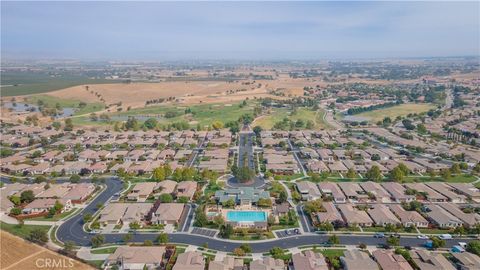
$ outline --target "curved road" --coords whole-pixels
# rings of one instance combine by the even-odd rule
[[[78,214],[64,222],[57,230],[57,238],[63,242],[68,241],[72,241],[81,246],[86,246],[90,245],[90,240],[93,235],[83,230],[83,222],[82,218],[83,214],[88,213],[95,214],[97,204],[101,203],[105,204],[114,194],[122,190],[123,182],[114,178],[106,180],[107,188],[99,195],[84,209]],[[293,236],[286,238],[266,240],[264,241],[253,241],[249,242],[254,252],[266,252],[275,246],[285,248],[289,248],[307,245],[319,245],[327,241],[329,236],[320,234],[310,234],[306,235]],[[188,244],[200,246],[208,242],[208,248],[220,251],[230,252],[241,244],[237,241],[235,242],[193,234],[179,232],[169,234],[169,238],[171,243]],[[364,243],[368,245],[384,244],[386,239],[377,239],[372,236],[346,235],[339,235],[340,243],[344,245],[357,245],[360,243]],[[133,235],[132,241],[137,242],[142,242],[145,240],[155,240],[159,233],[142,233],[140,232]],[[425,240],[418,239],[414,237],[410,237],[402,236],[400,243],[404,246],[419,246],[425,243]],[[121,243],[124,234],[104,234],[105,238],[105,243]],[[447,240],[447,248],[455,245],[459,240]]]

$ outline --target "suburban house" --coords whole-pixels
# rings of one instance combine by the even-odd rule
[[[271,257],[267,256],[265,256],[261,259],[253,260],[250,264],[250,270],[284,270],[286,269],[284,261],[281,259],[275,259]]]
[[[105,208],[101,210],[99,220],[98,218],[99,223],[104,225],[111,224],[123,224],[133,222],[138,222],[141,224],[145,222],[148,214],[153,206],[153,203],[109,203]]]
[[[384,226],[388,224],[395,225],[400,223],[400,222],[396,216],[392,213],[388,207],[382,204],[376,204],[372,208],[367,210],[368,213],[374,222],[376,226]]]
[[[457,270],[447,259],[447,258],[440,253],[432,252],[425,250],[411,250],[410,253],[412,259],[415,264],[421,270],[434,270],[438,269],[447,270]]]
[[[170,224],[174,225],[179,223],[182,216],[185,208],[185,204],[181,203],[160,203],[160,204],[154,213],[151,219],[151,222],[155,224]]]
[[[220,261],[210,261],[209,264],[208,270],[247,270],[247,268],[244,264],[243,259],[231,257],[232,256],[226,256]]]
[[[327,211],[323,212],[318,212],[317,214],[317,218],[320,223],[325,222],[330,222],[330,223],[338,220],[343,221],[341,215],[335,206],[332,202],[323,202],[322,204],[323,208]]]
[[[480,257],[472,253],[467,252],[464,252],[460,253],[452,253],[453,257],[455,258],[455,262],[457,266],[457,269],[464,270],[475,270],[479,269],[480,263]]]
[[[359,210],[355,209],[353,205],[349,204],[342,204],[337,206],[346,223],[350,226],[350,225],[355,224],[364,227],[368,227],[372,226],[373,222],[366,212],[364,211]]]
[[[339,182],[338,185],[344,193],[348,199],[352,202],[367,202],[369,198],[368,194],[356,183],[346,182]]]
[[[143,246],[119,246],[114,253],[109,255],[105,262],[106,266],[110,266],[117,265],[121,269],[141,270],[146,268],[149,269],[156,269],[160,267],[162,263],[163,257],[165,253],[165,247],[163,246],[141,247]]]
[[[426,208],[430,211],[426,213],[428,217],[434,224],[441,228],[454,228],[462,225],[464,223],[463,222],[438,205],[428,204],[430,205],[426,205]]]
[[[395,182],[386,182],[381,184],[384,189],[390,193],[392,201],[399,203],[404,202],[409,202],[415,200],[415,196],[413,195],[406,195],[405,193],[406,189],[400,184]]]
[[[476,201],[476,202],[480,202],[480,190],[470,183],[448,183],[448,185],[454,188],[457,192],[466,196],[470,199]]]
[[[359,183],[362,189],[366,191],[368,195],[369,194],[372,194],[377,202],[381,202],[385,203],[391,201],[390,196],[390,194],[378,183],[370,181],[366,181],[368,182],[363,182]]]
[[[413,270],[408,261],[401,255],[393,253],[391,250],[376,250],[372,252],[372,254],[377,263],[380,265],[381,269],[404,270]]]
[[[170,180],[165,180],[161,181],[155,186],[154,190],[158,190],[158,193],[161,194],[173,194],[177,185],[177,182]]]
[[[333,200],[337,203],[344,203],[346,202],[346,198],[344,194],[341,190],[335,183],[331,182],[319,182],[318,186],[321,192],[324,196],[328,196],[333,198]]]
[[[158,183],[152,182],[143,182],[135,185],[131,191],[127,196],[127,200],[132,200],[140,202],[145,202],[150,195],[153,191],[157,184]]]
[[[312,200],[320,199],[321,195],[320,191],[315,183],[308,181],[299,181],[301,182],[296,182],[297,189],[301,195],[303,200],[309,201]]]
[[[327,263],[325,260],[324,256],[320,253],[315,252],[311,250],[308,250],[303,253],[300,252],[293,255],[292,258],[292,264],[290,268],[289,266],[289,269],[294,270],[328,270],[329,268]]]
[[[36,199],[25,206],[22,211],[25,214],[36,214],[40,213],[47,212],[53,207],[54,207],[57,201],[63,205],[61,212],[68,212],[72,207],[71,201],[69,200],[63,199],[44,198],[40,199]]]
[[[418,228],[424,228],[428,227],[428,221],[421,215],[418,212],[414,211],[406,211],[401,205],[395,204],[391,204],[393,205],[389,205],[390,210],[397,216],[404,227],[407,227],[414,226]]]
[[[439,182],[429,182],[424,184],[426,184],[426,185],[444,196],[451,202],[454,203],[462,203],[466,202],[467,199],[465,195],[455,193],[453,188],[443,183]]]
[[[472,213],[464,213],[457,205],[449,203],[445,204],[441,204],[441,207],[447,211],[454,216],[461,220],[466,227],[474,227],[475,225],[480,223],[480,215],[474,212]]]
[[[360,250],[347,250],[343,253],[345,254],[339,258],[345,270],[378,270],[379,268],[376,262],[370,258],[370,257],[368,253]]]
[[[204,270],[205,268],[205,261],[203,257],[202,253],[195,251],[190,251],[188,252],[182,253],[178,255],[176,262],[172,269],[173,270],[186,270],[184,269],[193,270]]]
[[[197,187],[197,183],[193,181],[183,181],[178,183],[176,189],[177,189],[176,194],[177,197],[186,197],[190,200],[192,199],[196,191]]]

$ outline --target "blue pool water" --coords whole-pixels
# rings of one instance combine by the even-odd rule
[[[261,211],[230,211],[228,212],[227,213],[227,220],[229,221],[242,222],[248,222],[265,221],[267,220],[267,216],[265,212]]]

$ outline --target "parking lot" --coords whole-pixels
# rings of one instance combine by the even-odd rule
[[[203,235],[205,236],[212,237],[218,232],[215,230],[213,230],[201,228],[194,227],[196,228],[193,228],[192,233],[195,234]]]
[[[299,230],[297,229],[289,229],[287,230],[281,230],[275,231],[275,233],[278,238],[282,238],[290,236],[300,235],[301,234]],[[287,232],[288,230],[288,234]]]

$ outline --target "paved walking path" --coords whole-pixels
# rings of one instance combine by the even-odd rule
[[[81,259],[86,260],[105,260],[111,254],[95,254],[91,253],[91,249],[89,248],[83,247],[79,249],[76,255],[78,257]]]

